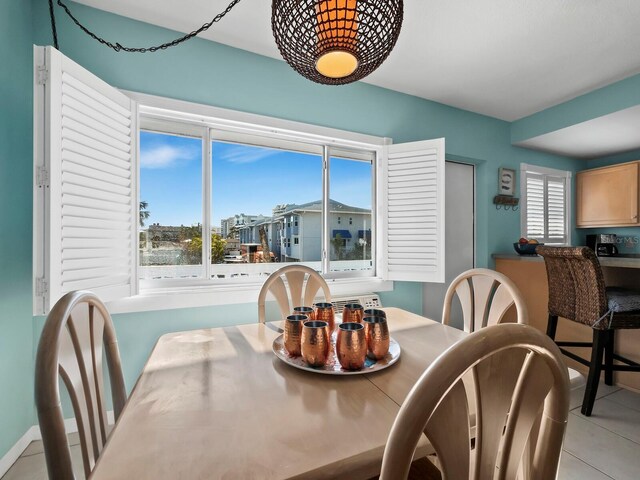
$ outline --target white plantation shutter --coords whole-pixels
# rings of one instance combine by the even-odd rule
[[[522,236],[550,244],[569,244],[569,216],[568,205],[570,182],[570,172],[547,169],[523,164],[522,175]]]
[[[93,290],[104,302],[135,294],[136,240],[138,215],[137,198],[137,120],[136,105],[131,99],[50,47],[36,48],[36,75],[44,85],[39,85],[36,77],[36,117],[44,119],[36,127],[36,169],[36,202],[41,205],[43,226],[36,226],[39,260],[34,285],[36,313],[46,313],[62,295],[70,291],[82,289]]]
[[[527,238],[545,238],[545,180],[544,175],[540,175],[532,173],[528,173],[526,177],[526,230],[523,236]]]
[[[444,282],[444,182],[445,178],[444,139],[392,145],[385,148],[382,169],[383,185],[381,185],[382,201],[382,217],[386,223],[382,239],[383,256],[381,269],[385,279],[403,281]]]

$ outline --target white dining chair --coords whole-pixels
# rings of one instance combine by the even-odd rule
[[[451,282],[445,296],[442,320],[442,324],[449,325],[451,320],[451,309],[454,296],[457,295],[461,305],[463,314],[463,328],[465,332],[470,333],[484,327],[502,323],[508,310],[515,304],[517,323],[529,324],[529,317],[526,303],[515,283],[503,274],[493,270],[482,268],[476,268],[463,272]],[[585,383],[585,376],[573,368],[568,368],[569,377],[572,390],[582,387]]]
[[[110,429],[107,418],[107,406],[103,381],[103,354],[108,367],[111,394],[115,420],[119,418],[127,397],[115,331],[110,315],[104,305],[96,295],[87,291],[74,291],[63,296],[52,309],[47,318],[38,345],[35,368],[35,400],[49,478],[59,480],[73,480],[74,476],[70,449],[67,439],[59,389],[59,379],[63,382],[70,396],[78,429],[85,476],[89,477],[106,443]]]
[[[331,302],[331,295],[329,287],[321,275],[311,268],[303,265],[288,265],[277,270],[270,275],[262,286],[258,299],[258,318],[260,323],[264,323],[266,315],[266,301],[268,292],[274,296],[279,306],[282,319],[291,314],[294,307],[303,306],[312,306],[320,289],[326,302]]]
[[[380,480],[402,480],[407,478],[412,458],[420,437],[424,432],[436,452],[443,480],[481,479],[510,480],[518,477],[520,470],[530,471],[528,478],[535,480],[548,480],[556,477],[569,408],[569,378],[560,351],[553,341],[541,332],[527,325],[505,323],[484,328],[472,333],[439,356],[426,370],[405,399],[392,427],[384,453]],[[475,437],[472,432],[468,397],[475,398],[478,406]],[[477,382],[466,385],[461,378],[473,370]]]
[[[463,331],[470,333],[487,326],[494,325],[502,322],[508,310],[515,304],[517,323],[528,324],[528,311],[525,302],[515,284],[505,275],[490,269],[477,268],[463,272],[454,279],[449,286],[445,296],[442,320],[442,324],[449,325],[451,318],[451,308],[454,296],[456,294],[461,304],[463,315]]]

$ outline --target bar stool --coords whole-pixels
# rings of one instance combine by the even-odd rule
[[[547,334],[554,340],[559,316],[591,327],[593,331],[593,342],[579,342],[555,341],[559,347],[592,347],[590,361],[561,348],[563,354],[582,364],[589,366],[589,372],[581,412],[587,416],[591,415],[597,391],[601,370],[605,370],[605,384],[613,385],[613,371],[640,371],[640,364],[616,354],[614,350],[614,332],[618,329],[631,329],[640,328],[640,293],[618,288],[606,288],[600,264],[594,252],[589,247],[554,247],[538,246],[535,251],[544,258],[548,278],[549,294]],[[614,359],[626,365],[614,365]]]

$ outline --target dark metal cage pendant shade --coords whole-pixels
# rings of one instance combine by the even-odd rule
[[[272,28],[276,43],[285,61],[303,76],[317,83],[335,85],[347,84],[366,77],[382,64],[394,47],[401,29],[403,17],[403,0],[272,0]]]

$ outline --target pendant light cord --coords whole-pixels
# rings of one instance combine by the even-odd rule
[[[53,0],[49,0],[49,11],[50,15],[53,38],[54,47],[59,50],[56,25],[54,9]]]
[[[74,16],[67,5],[61,0],[57,0],[57,3],[81,30],[95,40],[117,52],[122,51],[132,53],[140,53],[155,52],[159,50],[163,50],[180,44],[192,38],[209,29],[213,24],[218,22],[230,12],[241,0],[232,0],[225,10],[215,16],[211,21],[204,24],[199,28],[183,36],[160,45],[149,47],[126,47],[117,42],[113,43],[100,37],[81,24],[79,20]],[[54,47],[58,50],[58,43],[55,18],[53,4],[53,0],[49,0],[49,7],[51,19]]]

